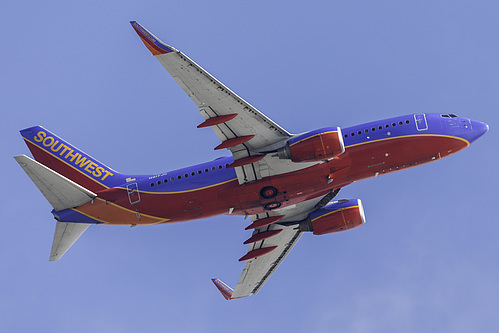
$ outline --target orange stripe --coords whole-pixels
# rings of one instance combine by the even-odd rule
[[[107,224],[156,224],[168,222],[170,219],[160,218],[128,209],[97,197],[94,201],[73,209],[82,214],[91,218]],[[114,223],[109,221],[120,221],[120,223]],[[138,212],[141,217],[136,217]]]

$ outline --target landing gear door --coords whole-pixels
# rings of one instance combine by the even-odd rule
[[[136,204],[140,202],[140,196],[137,183],[129,183],[131,184],[127,184],[127,191],[129,200],[131,205]]]
[[[425,114],[416,114],[414,115],[415,121],[415,123],[418,131],[423,131],[428,129],[428,126]]]

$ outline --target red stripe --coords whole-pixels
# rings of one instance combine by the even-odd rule
[[[273,216],[258,220],[255,221],[247,227],[246,226],[245,230],[254,229],[265,226],[269,225],[282,219],[283,217],[284,219],[284,215],[281,215],[277,216]]]
[[[150,40],[139,30],[132,24],[132,26],[143,42],[147,48],[151,51],[153,55],[158,55],[168,53],[168,52],[163,49],[155,44]]]
[[[256,258],[260,256],[262,256],[276,249],[278,247],[276,246],[271,246],[273,247],[262,248],[249,252],[238,260],[240,261],[244,261]]]
[[[91,191],[96,192],[100,191],[107,188],[107,187],[94,180],[82,172],[70,166],[47,152],[39,147],[26,140],[25,140],[28,147],[35,159],[35,160],[80,185]]]
[[[264,232],[259,233],[254,235],[243,243],[244,244],[248,244],[257,242],[271,237],[280,233],[284,229],[280,229],[276,230],[271,230]]]
[[[228,168],[232,168],[250,164],[254,163],[264,158],[266,156],[264,155],[256,155],[252,156],[249,156],[235,161],[226,167]]]
[[[217,125],[228,121],[231,120],[237,116],[239,114],[235,113],[237,114],[231,114],[215,117],[208,119],[199,125],[198,124],[197,128],[201,128],[206,127]]]
[[[230,139],[226,140],[216,147],[213,149],[217,150],[225,148],[230,148],[246,142],[252,139],[255,135],[250,135],[246,136],[243,136]]]

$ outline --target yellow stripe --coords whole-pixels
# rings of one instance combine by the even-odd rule
[[[105,224],[109,223],[108,222],[98,219],[83,212],[75,208],[73,208],[71,209],[79,213],[92,219],[96,220]]]
[[[312,220],[312,222],[313,222],[319,219],[327,216],[334,213],[338,212],[342,212],[346,210],[355,208],[359,208],[359,206],[352,206],[348,207],[336,210],[320,216]],[[344,220],[344,217],[342,214],[343,217]]]
[[[104,224],[113,224],[113,223],[102,220],[85,213],[75,208],[72,209],[79,213],[90,218],[98,221]],[[142,225],[154,225],[168,222],[171,219],[163,219],[158,222],[150,223],[139,223]],[[158,219],[160,218],[150,216],[150,215],[140,213],[142,217],[143,216],[149,217],[151,218]],[[125,208],[118,206],[121,208],[125,209]],[[133,212],[136,213],[138,212]]]
[[[97,197],[93,199],[95,200],[99,200],[104,202],[108,205],[111,205],[119,209],[124,210],[133,214],[140,213],[141,216],[147,217],[153,219],[159,220],[159,222],[153,223],[151,224],[157,224],[165,222],[170,221],[170,219],[166,219],[142,213],[128,209],[122,206],[116,204],[112,202],[110,202],[98,197]],[[86,216],[96,220],[104,223],[108,223],[108,222],[98,219],[83,212],[75,208],[72,208],[76,211]]]
[[[294,143],[289,146],[292,146],[301,142],[312,138],[316,136],[322,135],[323,134],[334,133],[338,133],[338,131],[331,131],[327,132],[319,133],[310,137],[305,138]]]
[[[53,154],[49,151],[41,147],[29,140],[23,137],[24,140],[29,142],[34,145],[38,147],[52,156],[57,159],[61,161],[75,170],[81,173],[81,174],[98,183],[104,187],[108,189],[109,187],[101,183],[80,170],[76,168],[72,165],[61,159],[57,156]],[[109,169],[114,171],[117,172],[114,170],[109,168]]]
[[[324,156],[327,156],[327,153],[325,148],[324,145],[323,140],[321,135],[320,137],[322,146],[324,154]]]
[[[100,200],[104,202],[109,205],[111,205],[121,209],[132,213],[136,215],[137,211],[132,210],[108,201],[106,202],[106,200],[98,197],[97,197],[94,199]],[[146,214],[145,214],[138,212],[143,216],[155,219],[162,220],[161,218],[154,216]],[[165,221],[169,221],[169,219],[164,219]]]
[[[203,187],[190,190],[181,191],[173,192],[156,192],[140,190],[141,193],[154,194],[172,194],[187,193],[201,190],[210,188],[221,185],[226,184],[233,181],[237,180],[237,178],[234,178],[227,181]],[[121,187],[117,187],[117,188],[126,190],[126,189]]]
[[[344,210],[341,211],[344,224],[345,228],[346,230],[347,228],[347,222],[344,215]]]
[[[427,136],[428,137],[442,137],[456,139],[460,140],[464,142],[469,146],[471,144],[466,140],[458,137],[445,135],[433,134],[415,134],[417,135],[412,135],[398,136],[387,138],[370,141],[362,142],[357,144],[353,144],[345,147],[349,148],[366,144],[378,142],[395,139],[413,137]]]

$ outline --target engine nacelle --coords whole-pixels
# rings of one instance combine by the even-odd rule
[[[314,236],[343,231],[357,227],[365,223],[365,216],[362,204],[360,199],[353,199],[351,200],[342,200],[328,205],[310,214],[308,219],[300,224],[300,231],[313,231]]]
[[[280,159],[290,159],[294,162],[310,162],[319,161],[335,157],[343,153],[345,150],[343,138],[340,127],[329,127],[312,131],[298,136],[291,139],[287,142],[286,146],[278,150],[278,155]]]

